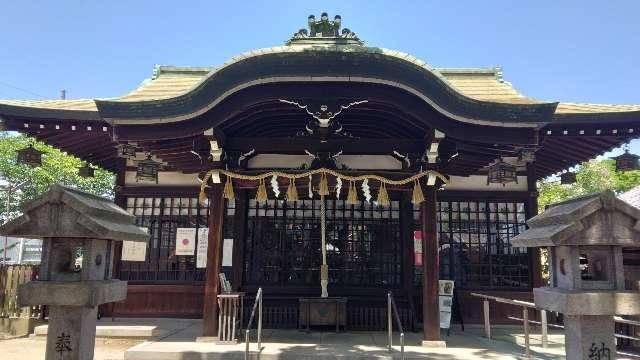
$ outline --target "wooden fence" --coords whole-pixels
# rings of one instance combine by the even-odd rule
[[[43,316],[44,306],[38,306],[19,308],[17,304],[17,292],[18,286],[32,280],[36,280],[38,275],[38,265],[0,265],[0,318],[19,317],[31,317],[40,318]]]

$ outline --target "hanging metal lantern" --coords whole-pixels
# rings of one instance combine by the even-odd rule
[[[158,183],[158,172],[161,164],[151,159],[151,154],[147,154],[147,159],[139,161],[137,162],[136,180],[137,182],[141,180],[146,181],[150,181]]]
[[[491,183],[499,183],[504,185],[511,182],[517,182],[517,167],[513,165],[509,164],[505,162],[500,158],[497,162],[489,166],[488,170],[487,181],[487,185]]]
[[[576,183],[577,179],[576,178],[576,173],[568,171],[563,173],[560,176],[560,180],[561,184],[572,184]]]
[[[17,164],[24,164],[33,167],[42,166],[42,156],[43,152],[38,150],[33,147],[33,144],[30,144],[28,147],[17,151]]]
[[[118,145],[118,155],[119,157],[128,158],[135,158],[136,154],[136,146],[129,144],[126,143]]]
[[[625,152],[621,155],[611,158],[615,160],[616,170],[622,172],[631,171],[640,169],[640,164],[639,162],[640,156],[633,154],[629,153],[629,146],[628,142],[625,146]]]
[[[90,178],[94,177],[94,173],[95,169],[88,164],[85,164],[85,165],[79,168],[78,171],[78,175],[81,177],[86,178]]]
[[[520,161],[527,163],[531,163],[535,161],[535,153],[536,149],[532,148],[524,148],[520,150],[518,157]]]

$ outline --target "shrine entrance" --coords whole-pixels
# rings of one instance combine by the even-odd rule
[[[380,204],[374,199],[362,199],[353,204],[345,198],[346,187],[340,199],[336,199],[335,180],[330,178],[330,195],[318,196],[316,188],[312,197],[308,197],[308,188],[299,186],[300,199],[293,201],[282,198],[258,200],[255,191],[238,190],[232,205],[234,218],[225,217],[224,234],[243,240],[240,251],[233,252],[242,259],[234,259],[234,269],[226,274],[235,280],[237,289],[253,295],[261,287],[265,294],[264,325],[271,328],[294,328],[302,326],[304,315],[300,308],[303,298],[323,298],[322,279],[322,264],[327,264],[327,283],[325,296],[341,299],[343,327],[353,330],[383,330],[386,326],[386,296],[388,291],[397,292],[401,315],[406,324],[414,324],[416,315],[410,304],[410,296],[405,290],[413,287],[413,276],[406,276],[406,269],[413,268],[413,245],[414,213],[408,192],[391,191],[388,203]],[[322,250],[324,225],[324,255]],[[374,195],[380,190],[373,188]],[[232,227],[236,233],[229,234]],[[243,264],[238,269],[235,264]]]
[[[247,232],[245,244],[245,284],[267,288],[271,286],[302,287],[305,294],[320,293],[320,267],[322,263],[320,199],[305,199],[293,204],[282,200],[269,200],[263,204],[257,203],[255,199],[250,199],[247,223]],[[356,288],[396,289],[401,285],[401,237],[399,201],[393,201],[391,206],[377,206],[372,202],[361,201],[353,206],[346,204],[346,200],[324,199],[326,208],[326,249],[329,279],[329,292],[331,296],[345,295]]]

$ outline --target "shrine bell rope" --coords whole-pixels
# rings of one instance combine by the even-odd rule
[[[336,191],[339,195],[342,181],[349,181],[350,183],[347,199],[347,203],[354,204],[357,202],[357,196],[355,188],[355,182],[362,181],[368,185],[368,180],[375,180],[379,181],[381,185],[379,190],[377,202],[381,205],[388,205],[388,196],[385,185],[401,186],[413,183],[414,185],[412,201],[414,204],[421,203],[425,199],[418,181],[426,176],[440,178],[445,184],[449,184],[449,179],[445,176],[438,172],[433,170],[426,170],[404,179],[398,180],[393,180],[378,175],[372,174],[353,176],[345,175],[333,170],[325,168],[321,168],[301,173],[297,173],[293,174],[280,171],[271,171],[256,175],[251,175],[241,174],[226,170],[220,169],[216,169],[208,171],[203,179],[200,191],[199,198],[203,203],[207,198],[205,190],[209,181],[215,173],[224,175],[227,177],[224,189],[224,198],[234,200],[235,196],[231,179],[259,181],[259,187],[256,196],[256,200],[261,201],[267,201],[267,195],[265,183],[265,179],[270,178],[274,179],[281,178],[288,178],[290,182],[286,193],[288,201],[298,201],[298,193],[295,184],[295,179],[307,178],[311,179],[312,176],[320,174],[322,175],[318,192],[321,195],[329,195],[327,175],[333,175],[339,182],[336,187]],[[279,191],[274,190],[276,197],[279,197]]]

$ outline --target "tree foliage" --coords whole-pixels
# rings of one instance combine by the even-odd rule
[[[547,205],[579,196],[607,190],[612,190],[618,193],[626,191],[636,186],[640,185],[640,170],[625,172],[617,172],[615,169],[615,160],[605,159],[607,160],[591,160],[582,164],[576,171],[576,183],[568,185],[560,184],[559,179],[555,178],[549,178],[538,182],[539,199],[538,197],[539,212],[542,212]]]
[[[26,202],[35,198],[47,190],[50,185],[58,183],[64,185],[69,186],[98,195],[113,198],[114,175],[106,170],[96,169],[94,178],[83,178],[78,175],[78,168],[82,166],[84,162],[53,147],[34,140],[22,134],[6,132],[0,132],[0,178],[14,188],[24,182],[19,191],[12,191],[10,198],[10,212],[13,217],[19,213],[20,206]],[[32,142],[36,149],[44,152],[42,159],[42,166],[33,168],[16,162],[17,151],[26,147]],[[7,199],[6,192],[1,192],[0,211],[4,219],[7,215],[6,208]]]

